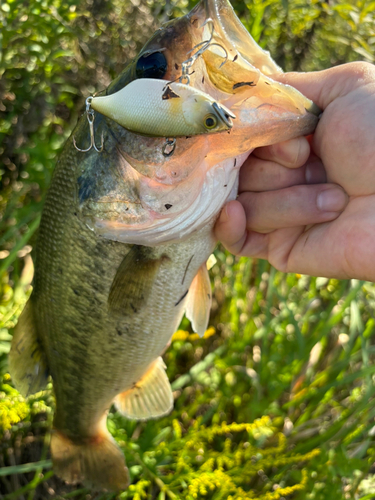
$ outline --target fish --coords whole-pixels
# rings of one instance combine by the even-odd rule
[[[233,125],[232,119],[236,116],[203,92],[189,85],[173,82],[169,83],[164,80],[146,78],[133,81],[117,92],[106,96],[93,97],[90,103],[92,109],[113,120],[124,128],[142,135],[153,136],[175,137],[192,136],[207,133],[217,133],[231,129]]]
[[[146,78],[181,83],[203,92],[236,116],[232,128],[224,132],[176,138],[173,155],[163,155],[166,137],[150,137],[128,130],[111,118],[95,110],[95,133],[103,136],[103,151],[99,153],[93,149],[83,152],[74,146],[74,136],[81,145],[90,134],[90,123],[82,116],[58,159],[43,210],[37,244],[33,290],[15,328],[9,360],[9,368],[15,385],[24,396],[43,390],[51,375],[56,402],[51,441],[51,454],[55,473],[69,483],[81,482],[99,489],[118,491],[129,486],[129,476],[123,453],[107,430],[106,417],[112,404],[127,418],[143,421],[169,414],[173,406],[173,397],[162,356],[185,311],[196,333],[202,335],[207,327],[212,293],[206,263],[216,244],[213,227],[223,205],[237,196],[239,169],[254,148],[313,133],[321,110],[295,89],[274,81],[272,75],[281,71],[269,54],[257,45],[240,22],[228,0],[201,0],[187,16],[170,21],[157,30],[137,56],[107,88],[104,95],[113,96],[132,83]]]

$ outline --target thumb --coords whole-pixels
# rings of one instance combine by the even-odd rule
[[[357,88],[375,80],[375,68],[372,64],[359,62],[345,64],[322,71],[307,73],[294,73],[276,74],[272,75],[273,79],[282,83],[291,85],[313,101],[323,110],[335,99],[346,95]]]

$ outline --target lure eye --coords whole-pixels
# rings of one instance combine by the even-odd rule
[[[154,53],[142,55],[138,60],[136,66],[136,74],[137,78],[146,78],[161,79],[165,76],[167,69],[167,60],[162,52],[152,52]]]
[[[217,126],[218,122],[216,115],[210,114],[205,117],[204,122],[205,127],[209,130],[213,129]]]

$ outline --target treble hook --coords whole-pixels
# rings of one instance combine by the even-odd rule
[[[213,38],[215,29],[213,20],[209,17],[202,26],[203,27],[207,24],[211,24],[211,31],[209,39],[199,43],[188,52],[187,51],[187,55],[199,48],[193,55],[182,63],[182,74],[179,80],[181,84],[185,79],[188,86],[190,82],[190,77],[188,71],[193,65],[198,58],[209,48],[207,47],[217,46],[221,48],[225,53],[225,59],[219,68],[220,68],[227,62],[229,57],[226,48],[220,44],[216,42],[212,43]]]
[[[90,146],[86,149],[81,149],[77,146],[76,141],[74,135],[73,138],[74,147],[80,152],[89,152],[93,147],[97,153],[102,153],[104,145],[104,139],[102,131],[101,138],[101,146],[98,148],[95,143],[94,129],[95,113],[91,106],[92,98],[91,96],[86,99],[86,111],[87,119],[89,124],[90,136]]]

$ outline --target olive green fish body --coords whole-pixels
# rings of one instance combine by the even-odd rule
[[[41,223],[37,254],[35,282],[32,301],[37,320],[37,326],[55,385],[57,405],[55,425],[70,438],[96,435],[97,425],[105,411],[109,408],[116,395],[131,388],[142,376],[153,361],[161,355],[182,317],[186,293],[199,268],[212,252],[214,244],[210,226],[204,228],[183,243],[158,246],[154,248],[141,247],[140,259],[158,262],[157,271],[148,282],[149,294],[142,300],[135,298],[120,312],[112,312],[108,303],[111,287],[117,272],[125,257],[137,247],[99,237],[89,229],[81,217],[77,199],[77,185],[74,181],[77,168],[70,150],[66,148],[66,152],[59,160],[46,202]]]

